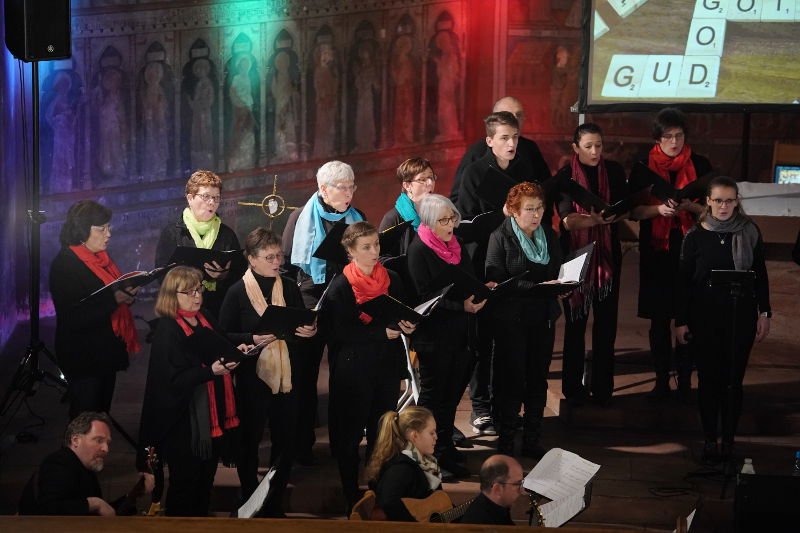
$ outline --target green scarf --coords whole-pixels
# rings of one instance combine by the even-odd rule
[[[529,261],[536,263],[545,265],[549,263],[550,259],[547,244],[546,234],[540,224],[533,233],[533,240],[524,232],[517,223],[514,217],[510,217],[512,227],[513,231],[519,242],[523,252]]]
[[[208,221],[202,222],[196,219],[188,207],[183,210],[183,221],[187,228],[197,248],[208,249],[212,248],[219,234],[221,223],[220,217],[216,215]],[[201,283],[210,291],[216,291],[216,280],[205,280]]]

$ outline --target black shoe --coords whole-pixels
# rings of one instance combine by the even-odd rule
[[[717,449],[717,445],[716,441],[705,441],[702,452],[701,457],[701,462],[704,464],[709,466],[718,464],[720,461],[720,457]]]
[[[447,471],[452,474],[456,478],[465,478],[470,476],[470,471],[466,467],[455,462],[452,458],[447,455],[442,455],[438,460],[439,465],[442,469]]]
[[[470,449],[474,447],[473,443],[469,440],[467,438],[458,428],[454,427],[453,429],[452,440],[455,446],[459,448]]]
[[[473,428],[473,432],[478,435],[494,436],[497,435],[497,431],[495,427],[494,422],[491,416],[479,416],[474,419],[471,423]]]
[[[523,444],[522,451],[522,456],[540,460],[549,450],[543,447],[538,443],[529,443]]]

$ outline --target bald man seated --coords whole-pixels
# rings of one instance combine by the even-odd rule
[[[458,522],[466,524],[514,525],[509,511],[517,499],[523,492],[522,488],[524,479],[522,468],[519,462],[512,457],[500,454],[489,457],[483,464],[480,471],[480,484],[481,492],[466,511]]]

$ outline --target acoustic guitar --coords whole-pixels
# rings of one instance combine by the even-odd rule
[[[436,490],[429,496],[423,499],[411,498],[401,498],[402,502],[417,522],[430,522],[433,515],[439,515],[453,509],[453,503],[450,497],[442,490]]]

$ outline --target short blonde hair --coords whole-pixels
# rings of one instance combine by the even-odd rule
[[[180,291],[186,291],[201,285],[203,278],[202,272],[196,268],[184,266],[178,266],[171,269],[166,275],[163,281],[156,299],[155,308],[155,314],[160,317],[173,318],[177,317],[178,306],[177,293]]]
[[[191,175],[185,186],[185,193],[193,195],[197,193],[201,187],[209,187],[218,188],[221,192],[222,188],[222,179],[216,174],[209,170],[201,170],[203,169],[194,171]]]

